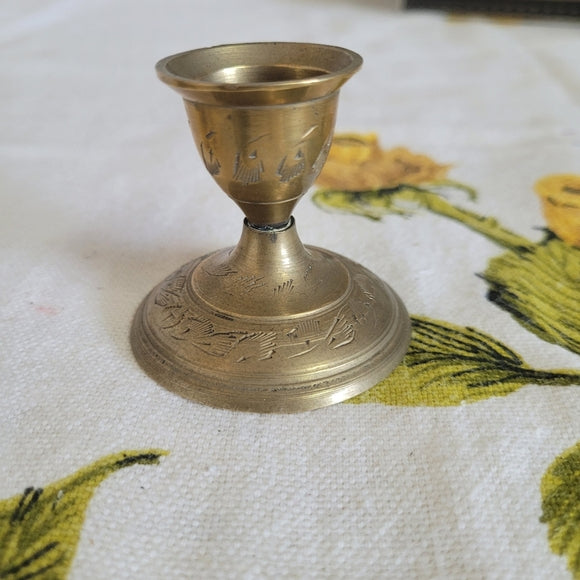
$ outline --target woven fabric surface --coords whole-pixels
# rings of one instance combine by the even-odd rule
[[[561,479],[545,479],[554,462],[580,442],[580,362],[577,337],[580,237],[557,232],[561,217],[545,214],[535,188],[545,176],[580,174],[580,39],[578,22],[500,22],[478,18],[452,18],[435,13],[389,11],[381,3],[231,0],[221,2],[72,0],[22,2],[7,0],[0,9],[0,149],[0,572],[54,578],[42,562],[70,579],[279,578],[580,578],[580,524],[562,514],[572,540],[562,543],[550,531],[555,521],[545,499]],[[416,197],[385,182],[405,216],[373,199],[363,208],[333,198],[316,204],[316,187],[299,204],[294,215],[303,241],[350,256],[388,281],[404,299],[419,332],[423,327],[436,345],[446,344],[445,331],[464,341],[486,341],[511,370],[484,365],[489,391],[477,391],[478,399],[444,397],[450,373],[429,367],[432,380],[424,390],[415,375],[397,375],[377,396],[298,415],[261,415],[212,409],[185,400],[161,388],[142,372],[130,351],[129,328],[138,303],[155,284],[192,258],[237,242],[242,228],[242,212],[215,186],[194,149],[180,99],[157,80],[152,65],[164,56],[200,46],[263,40],[322,42],[354,49],[365,58],[365,66],[341,91],[337,133],[377,136],[373,145],[385,167],[390,152],[432,160],[445,174],[448,189],[415,179]],[[560,302],[558,270],[545,302],[566,313],[565,330],[545,330],[550,311],[533,301],[534,283],[518,293],[501,278],[528,259],[515,252],[514,265],[493,262],[507,250],[506,237],[483,218],[490,218],[535,249],[546,238],[558,243],[569,303]],[[524,322],[514,314],[513,296],[536,305]],[[416,388],[415,398],[388,394]],[[69,496],[66,515],[52,518]],[[381,216],[360,215],[382,204]],[[575,213],[569,202],[562,216]]]

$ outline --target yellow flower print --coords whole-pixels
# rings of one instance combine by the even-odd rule
[[[450,166],[438,164],[426,155],[416,154],[403,147],[384,150],[380,148],[376,134],[344,134],[335,136],[327,161],[317,181],[319,186],[350,191],[365,191],[394,188],[402,184],[419,184],[436,182],[445,179]]]
[[[536,182],[535,189],[541,200],[543,212],[549,227],[561,240],[570,245],[580,247],[580,175],[574,174],[556,174],[545,176]]]

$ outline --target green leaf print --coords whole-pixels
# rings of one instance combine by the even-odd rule
[[[29,487],[20,495],[0,501],[0,578],[11,580],[42,579],[60,580],[66,577],[75,553],[85,516],[85,512],[95,490],[102,481],[117,470],[137,464],[150,465],[159,463],[159,457],[168,452],[156,449],[144,451],[127,451],[105,457],[67,477],[42,488]]]
[[[424,186],[418,187],[402,185],[393,189],[361,192],[321,190],[314,194],[314,201],[318,204],[378,220],[388,214],[400,214],[411,215],[421,208],[457,221],[510,251],[498,257],[491,259],[482,277],[489,284],[488,299],[511,315],[517,322],[544,340],[556,344],[576,353],[580,352],[580,249],[567,244],[552,234],[543,241],[535,243],[504,228],[496,219],[484,216],[453,205]]]
[[[534,246],[533,242],[506,229],[493,217],[484,216],[452,204],[442,194],[447,191],[442,191],[438,183],[430,183],[419,186],[402,184],[393,188],[362,191],[320,190],[315,192],[312,199],[320,208],[329,208],[365,217],[374,220],[379,220],[388,215],[413,216],[420,210],[426,210],[456,221],[485,236],[499,245],[514,250],[530,248]],[[446,182],[448,186],[468,192],[470,198],[475,199],[467,187],[455,182]]]
[[[427,211],[462,224],[508,251],[490,261],[482,278],[489,286],[487,298],[508,313],[522,326],[544,340],[561,346],[575,353],[580,353],[580,208],[577,197],[580,190],[580,175],[564,174],[546,176],[536,183],[536,191],[542,200],[544,214],[550,227],[559,237],[549,231],[546,239],[537,243],[503,227],[497,219],[466,209],[452,202],[453,194],[458,192],[474,201],[476,190],[447,177],[451,165],[442,165],[425,155],[414,153],[403,147],[384,150],[379,146],[377,135],[353,133],[335,137],[327,162],[318,180],[323,188],[314,193],[313,200],[318,206],[378,220],[388,215],[412,216],[422,211]],[[357,402],[379,401],[391,404],[426,405],[451,405],[509,393],[528,383],[559,385],[578,384],[579,371],[538,371],[525,364],[519,356],[491,337],[469,328],[463,328],[415,317],[411,349],[402,366],[378,386],[353,400]]]
[[[541,482],[542,510],[541,522],[548,524],[548,536],[550,547],[555,554],[567,556],[568,566],[576,580],[580,580],[580,442],[555,459],[544,475]]]
[[[412,321],[413,332],[409,349],[401,365],[387,378],[368,391],[347,402],[352,403],[381,403],[391,405],[450,406],[508,394],[527,384],[568,386],[580,383],[580,372],[565,370],[550,370],[542,371],[531,368],[514,352],[492,337],[477,330],[423,317],[413,316]]]
[[[568,245],[557,238],[551,236],[546,242],[535,245],[529,249],[516,252],[508,252],[491,260],[482,278],[489,284],[488,299],[507,311],[523,326],[544,340],[564,347],[580,355],[580,249]]]

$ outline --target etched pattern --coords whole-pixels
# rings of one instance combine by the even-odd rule
[[[298,150],[292,161],[288,162],[288,156],[285,156],[280,163],[277,169],[277,173],[282,183],[286,183],[299,176],[305,171],[305,159],[302,150]]]
[[[236,155],[234,165],[234,172],[233,179],[239,182],[243,185],[247,185],[259,183],[261,181],[264,168],[262,161],[258,157],[257,151],[256,150],[246,156],[239,152]]]
[[[333,135],[331,133],[323,145],[319,154],[317,158],[312,166],[312,175],[317,176],[321,171],[325,163],[331,148],[332,140]]]
[[[201,155],[205,166],[209,173],[213,176],[219,175],[221,169],[221,165],[219,161],[215,156],[213,148],[209,147],[203,143],[200,144]]]
[[[238,272],[228,264],[222,264],[218,265],[211,269],[205,266],[203,269],[206,274],[217,277],[223,277],[232,275]]]
[[[313,319],[299,321],[292,325],[283,321],[272,323],[272,328],[266,331],[239,328],[240,322],[227,316],[204,310],[193,303],[187,291],[187,281],[193,266],[188,264],[165,281],[153,300],[158,309],[160,327],[165,335],[177,341],[185,341],[211,357],[232,357],[238,364],[250,360],[267,361],[278,356],[289,358],[305,356],[316,350],[325,349],[334,350],[345,347],[354,342],[361,326],[374,323],[375,311],[375,299],[373,285],[363,276],[354,276],[355,290],[348,301],[334,311]],[[261,278],[250,276],[237,278],[247,291],[264,284]],[[274,290],[279,293],[291,292],[294,288],[293,280],[287,280]]]
[[[280,284],[275,288],[274,287],[274,292],[277,294],[289,293],[293,291],[294,289],[294,283],[293,279],[290,279]]]
[[[265,277],[261,276],[249,275],[251,276],[242,276],[238,277],[236,281],[238,284],[238,286],[242,292],[249,293],[253,291],[266,286],[267,284],[263,281]]]

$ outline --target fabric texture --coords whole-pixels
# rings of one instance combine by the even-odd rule
[[[580,355],[577,346],[580,271],[574,221],[554,226],[575,211],[570,196],[561,213],[544,208],[546,176],[580,174],[580,38],[578,21],[496,21],[481,17],[459,18],[436,13],[390,11],[381,3],[284,0],[235,2],[60,0],[22,2],[7,0],[0,9],[0,107],[0,388],[0,565],[9,578],[37,570],[61,549],[74,554],[58,574],[72,579],[279,578],[557,578],[580,577],[580,522],[549,496],[565,481],[572,506],[578,470],[557,471],[580,442]],[[414,320],[416,346],[400,373],[356,401],[298,415],[262,415],[211,409],[182,399],[153,383],[136,364],[129,345],[129,327],[138,304],[154,285],[192,258],[238,242],[243,214],[214,184],[194,148],[179,97],[156,79],[152,65],[162,57],[188,49],[225,43],[270,40],[319,42],[352,48],[366,59],[363,68],[341,91],[337,132],[368,136],[379,163],[430,163],[437,169],[410,180],[387,171],[389,181],[374,183],[355,199],[333,182],[340,195],[322,197],[323,182],[300,201],[294,214],[303,242],[337,251],[363,264],[389,282],[403,298]],[[489,353],[489,361],[450,369],[439,361],[458,361],[457,342],[465,352]],[[537,262],[541,266],[551,259],[546,290],[532,269],[528,279],[517,268]],[[573,197],[577,182],[556,181],[552,187]],[[357,184],[351,157],[336,158]],[[82,479],[87,490],[69,496],[63,491]],[[559,517],[565,518],[568,537],[557,537]],[[69,529],[64,506],[76,513]]]

